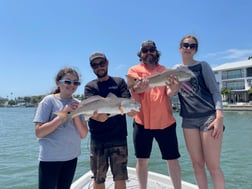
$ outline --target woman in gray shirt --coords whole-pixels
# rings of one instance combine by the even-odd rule
[[[179,49],[182,56],[182,64],[178,67],[186,67],[192,71],[196,76],[189,81],[181,83],[179,92],[178,94],[181,106],[180,114],[182,117],[182,126],[186,144],[192,162],[195,178],[199,189],[207,189],[208,185],[205,167],[206,165],[210,173],[214,188],[217,189],[224,189],[225,185],[224,176],[220,167],[220,158],[224,126],[223,125],[223,120],[224,118],[222,110],[222,98],[215,79],[214,73],[208,63],[201,61],[197,61],[193,58],[198,49],[198,41],[196,37],[192,36],[186,36],[181,40]]]

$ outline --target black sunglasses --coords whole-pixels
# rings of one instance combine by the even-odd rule
[[[64,84],[69,85],[79,86],[81,83],[79,81],[69,80],[59,80],[59,82]]]
[[[144,48],[140,51],[143,53],[147,53],[148,52],[152,53],[156,51],[156,48],[152,48],[148,49],[146,48]]]
[[[106,61],[101,61],[98,63],[91,63],[91,67],[94,69],[97,69],[99,67],[104,67],[106,65]]]
[[[183,43],[182,46],[184,49],[188,49],[189,46],[190,48],[191,49],[197,49],[198,45],[194,43],[191,44],[187,43]]]

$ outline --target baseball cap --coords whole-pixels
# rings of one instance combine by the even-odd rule
[[[94,52],[89,58],[90,63],[94,60],[98,58],[102,58],[106,60],[107,60],[107,59],[104,53],[100,52]]]
[[[152,47],[156,48],[155,42],[151,40],[147,40],[145,41],[141,44],[141,48],[148,47]]]

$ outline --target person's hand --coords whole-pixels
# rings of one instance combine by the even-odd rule
[[[103,113],[101,114],[97,113],[97,112],[96,110],[93,114],[93,116],[91,118],[95,120],[100,122],[104,122],[108,119],[108,115]]]
[[[167,95],[171,97],[173,96],[178,92],[179,88],[179,82],[176,76],[174,75],[170,75],[167,80],[166,84],[167,88]]]
[[[75,101],[73,102],[72,102],[66,105],[65,106],[62,111],[67,112],[71,112],[77,109],[79,105],[79,102]]]
[[[65,113],[61,115],[57,115],[61,118],[63,124],[67,119],[68,114],[69,114],[77,109],[79,105],[79,102],[75,101],[70,103],[66,105],[65,105],[62,111],[63,112]]]
[[[75,101],[73,102],[68,105],[70,108],[70,110],[71,112],[76,110],[78,108],[79,104],[79,102]]]
[[[213,129],[212,132],[211,136],[212,134],[212,138],[213,136],[216,140],[217,139],[223,134],[224,128],[223,118],[216,118],[208,127],[208,129]]]
[[[149,85],[149,80],[147,78],[143,78],[141,79],[135,84],[133,88],[136,93],[140,93],[143,92],[148,89]]]
[[[139,111],[132,110],[126,114],[129,115],[127,116],[134,117],[138,112]]]

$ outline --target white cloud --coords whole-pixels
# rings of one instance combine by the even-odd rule
[[[113,69],[116,71],[119,71],[124,70],[128,67],[127,66],[126,64],[120,64],[116,65]]]
[[[207,54],[206,57],[209,58],[220,60],[235,61],[241,60],[245,60],[248,59],[249,56],[252,56],[252,49],[229,49],[227,50],[218,52],[210,53]]]

